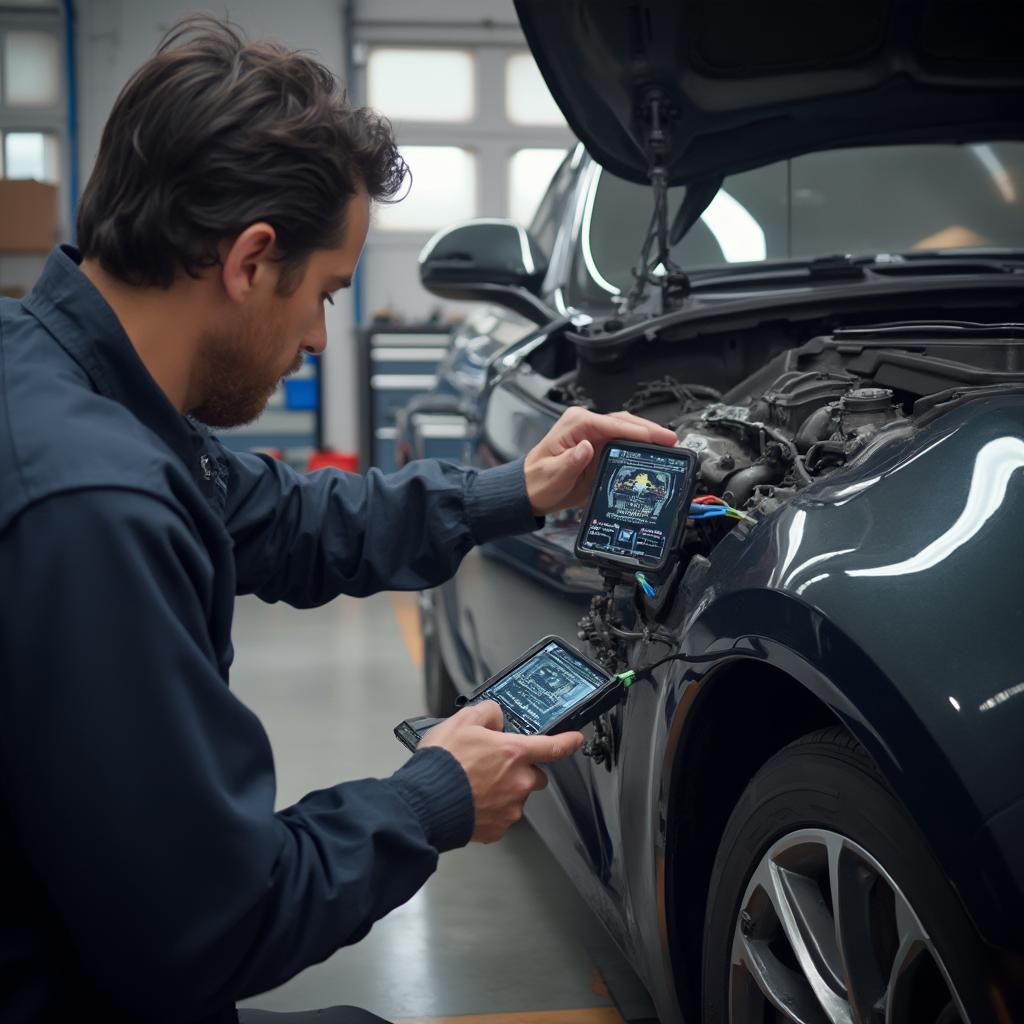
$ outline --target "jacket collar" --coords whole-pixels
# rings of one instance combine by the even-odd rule
[[[81,255],[74,246],[62,245],[51,252],[36,285],[23,302],[24,308],[34,316],[87,375],[96,391],[126,407],[183,460],[194,475],[206,441],[189,421],[175,408],[145,367],[112,309],[80,268]]]

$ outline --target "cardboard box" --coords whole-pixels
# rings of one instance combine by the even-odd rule
[[[14,253],[37,252],[49,252],[58,241],[58,189],[55,185],[32,180],[2,179],[0,183],[0,252]]]

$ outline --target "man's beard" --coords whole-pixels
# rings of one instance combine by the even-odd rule
[[[280,358],[280,332],[275,324],[258,325],[254,322],[247,325],[234,338],[211,334],[204,338],[200,352],[199,390],[203,397],[202,403],[189,412],[207,426],[219,428],[239,426],[252,422],[262,413],[282,377],[295,372],[303,365],[302,352],[284,374],[274,366],[276,357]]]

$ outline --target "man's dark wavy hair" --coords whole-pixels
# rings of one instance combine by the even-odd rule
[[[248,42],[231,24],[204,15],[183,19],[167,32],[156,52],[133,76],[119,95],[104,129],[96,163],[80,203],[77,227],[83,257],[97,259],[105,271],[132,285],[169,287],[182,271],[192,276],[218,263],[217,244],[261,220],[273,225],[282,262],[282,287],[314,250],[341,245],[347,202],[362,185],[376,202],[396,198],[408,171],[397,150],[390,123],[372,110],[351,106],[330,70],[308,56],[273,42]]]

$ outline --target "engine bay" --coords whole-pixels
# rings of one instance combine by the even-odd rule
[[[552,383],[546,397],[557,404],[623,408],[675,429],[681,445],[697,453],[700,465],[698,494],[711,495],[746,513],[767,512],[804,488],[856,462],[873,447],[915,427],[950,406],[994,389],[1024,388],[1024,325],[915,321],[839,328],[775,353],[731,387],[719,388],[723,366],[746,370],[752,361],[751,353],[736,353],[736,339],[725,345],[715,373],[703,373],[710,355],[705,346],[680,343],[677,359],[686,376],[674,367],[667,346],[651,351],[650,363],[667,372],[652,380],[637,379],[637,369],[617,373],[613,366],[589,366],[584,362]],[[603,394],[601,403],[591,397],[591,390]],[[723,520],[714,530],[730,525]]]

